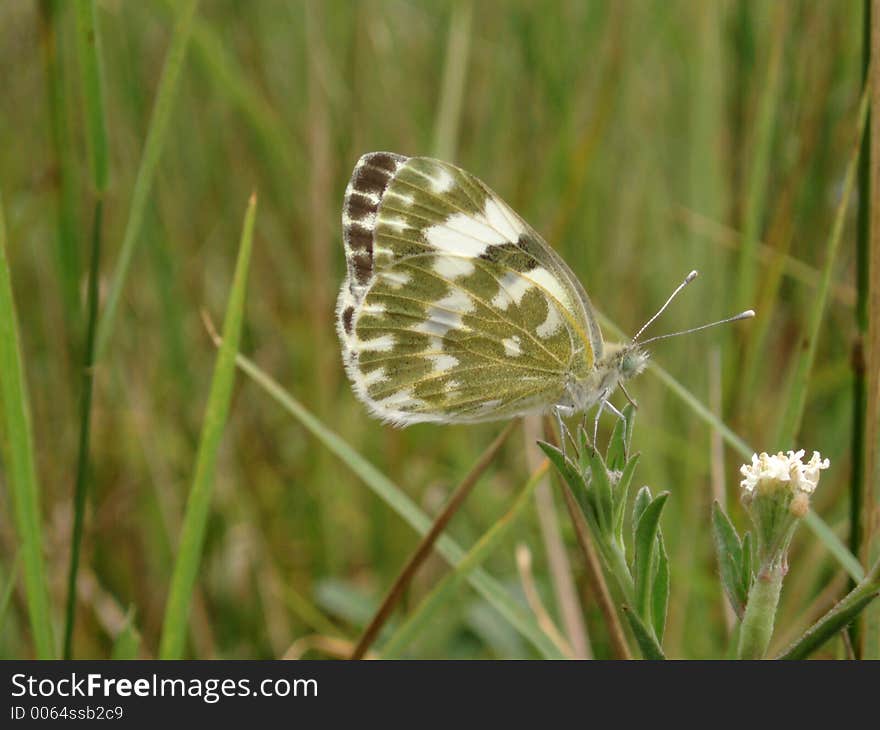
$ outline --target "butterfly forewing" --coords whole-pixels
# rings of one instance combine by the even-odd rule
[[[356,392],[375,415],[401,426],[421,421],[466,422],[497,419],[545,409],[559,402],[571,378],[585,377],[602,342],[582,288],[555,252],[496,195],[477,178],[449,164],[428,158],[408,158],[388,153],[372,153],[360,158],[346,192],[342,218],[349,274],[338,299],[338,325],[346,369]]]

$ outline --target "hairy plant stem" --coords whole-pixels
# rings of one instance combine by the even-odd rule
[[[751,587],[740,630],[738,659],[762,659],[765,655],[772,635],[776,613],[781,591],[784,572],[782,565],[775,563],[768,568],[761,569]]]

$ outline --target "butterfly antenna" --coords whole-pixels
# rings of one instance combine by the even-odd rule
[[[685,330],[652,337],[639,344],[644,345],[657,341],[665,339],[695,332],[717,326],[723,324],[737,321],[754,317],[756,313],[752,310],[746,310],[734,316],[724,319]]]
[[[698,276],[698,272],[693,269],[684,280],[672,293],[666,301],[661,307],[638,331],[632,339],[632,343],[636,343],[638,339],[645,330],[661,315],[677,295]]]

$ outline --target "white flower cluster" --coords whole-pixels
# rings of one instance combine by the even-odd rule
[[[788,451],[786,455],[780,452],[772,456],[765,453],[753,454],[751,464],[743,465],[740,470],[744,478],[741,482],[741,487],[745,495],[767,494],[782,490],[790,491],[794,496],[800,493],[812,494],[819,480],[821,470],[828,469],[830,465],[829,459],[822,460],[819,452],[814,451],[809,462],[803,463],[804,449],[796,452]]]

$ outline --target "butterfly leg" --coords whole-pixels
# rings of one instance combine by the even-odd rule
[[[598,430],[599,420],[604,409],[607,404],[607,402],[604,397],[600,401],[596,413],[594,420],[593,437],[593,450],[596,451],[597,447]]]
[[[566,457],[566,442],[567,438],[571,438],[568,429],[563,420],[563,416],[568,416],[572,415],[573,409],[563,405],[557,404],[552,409],[557,421],[561,451],[564,458]]]

